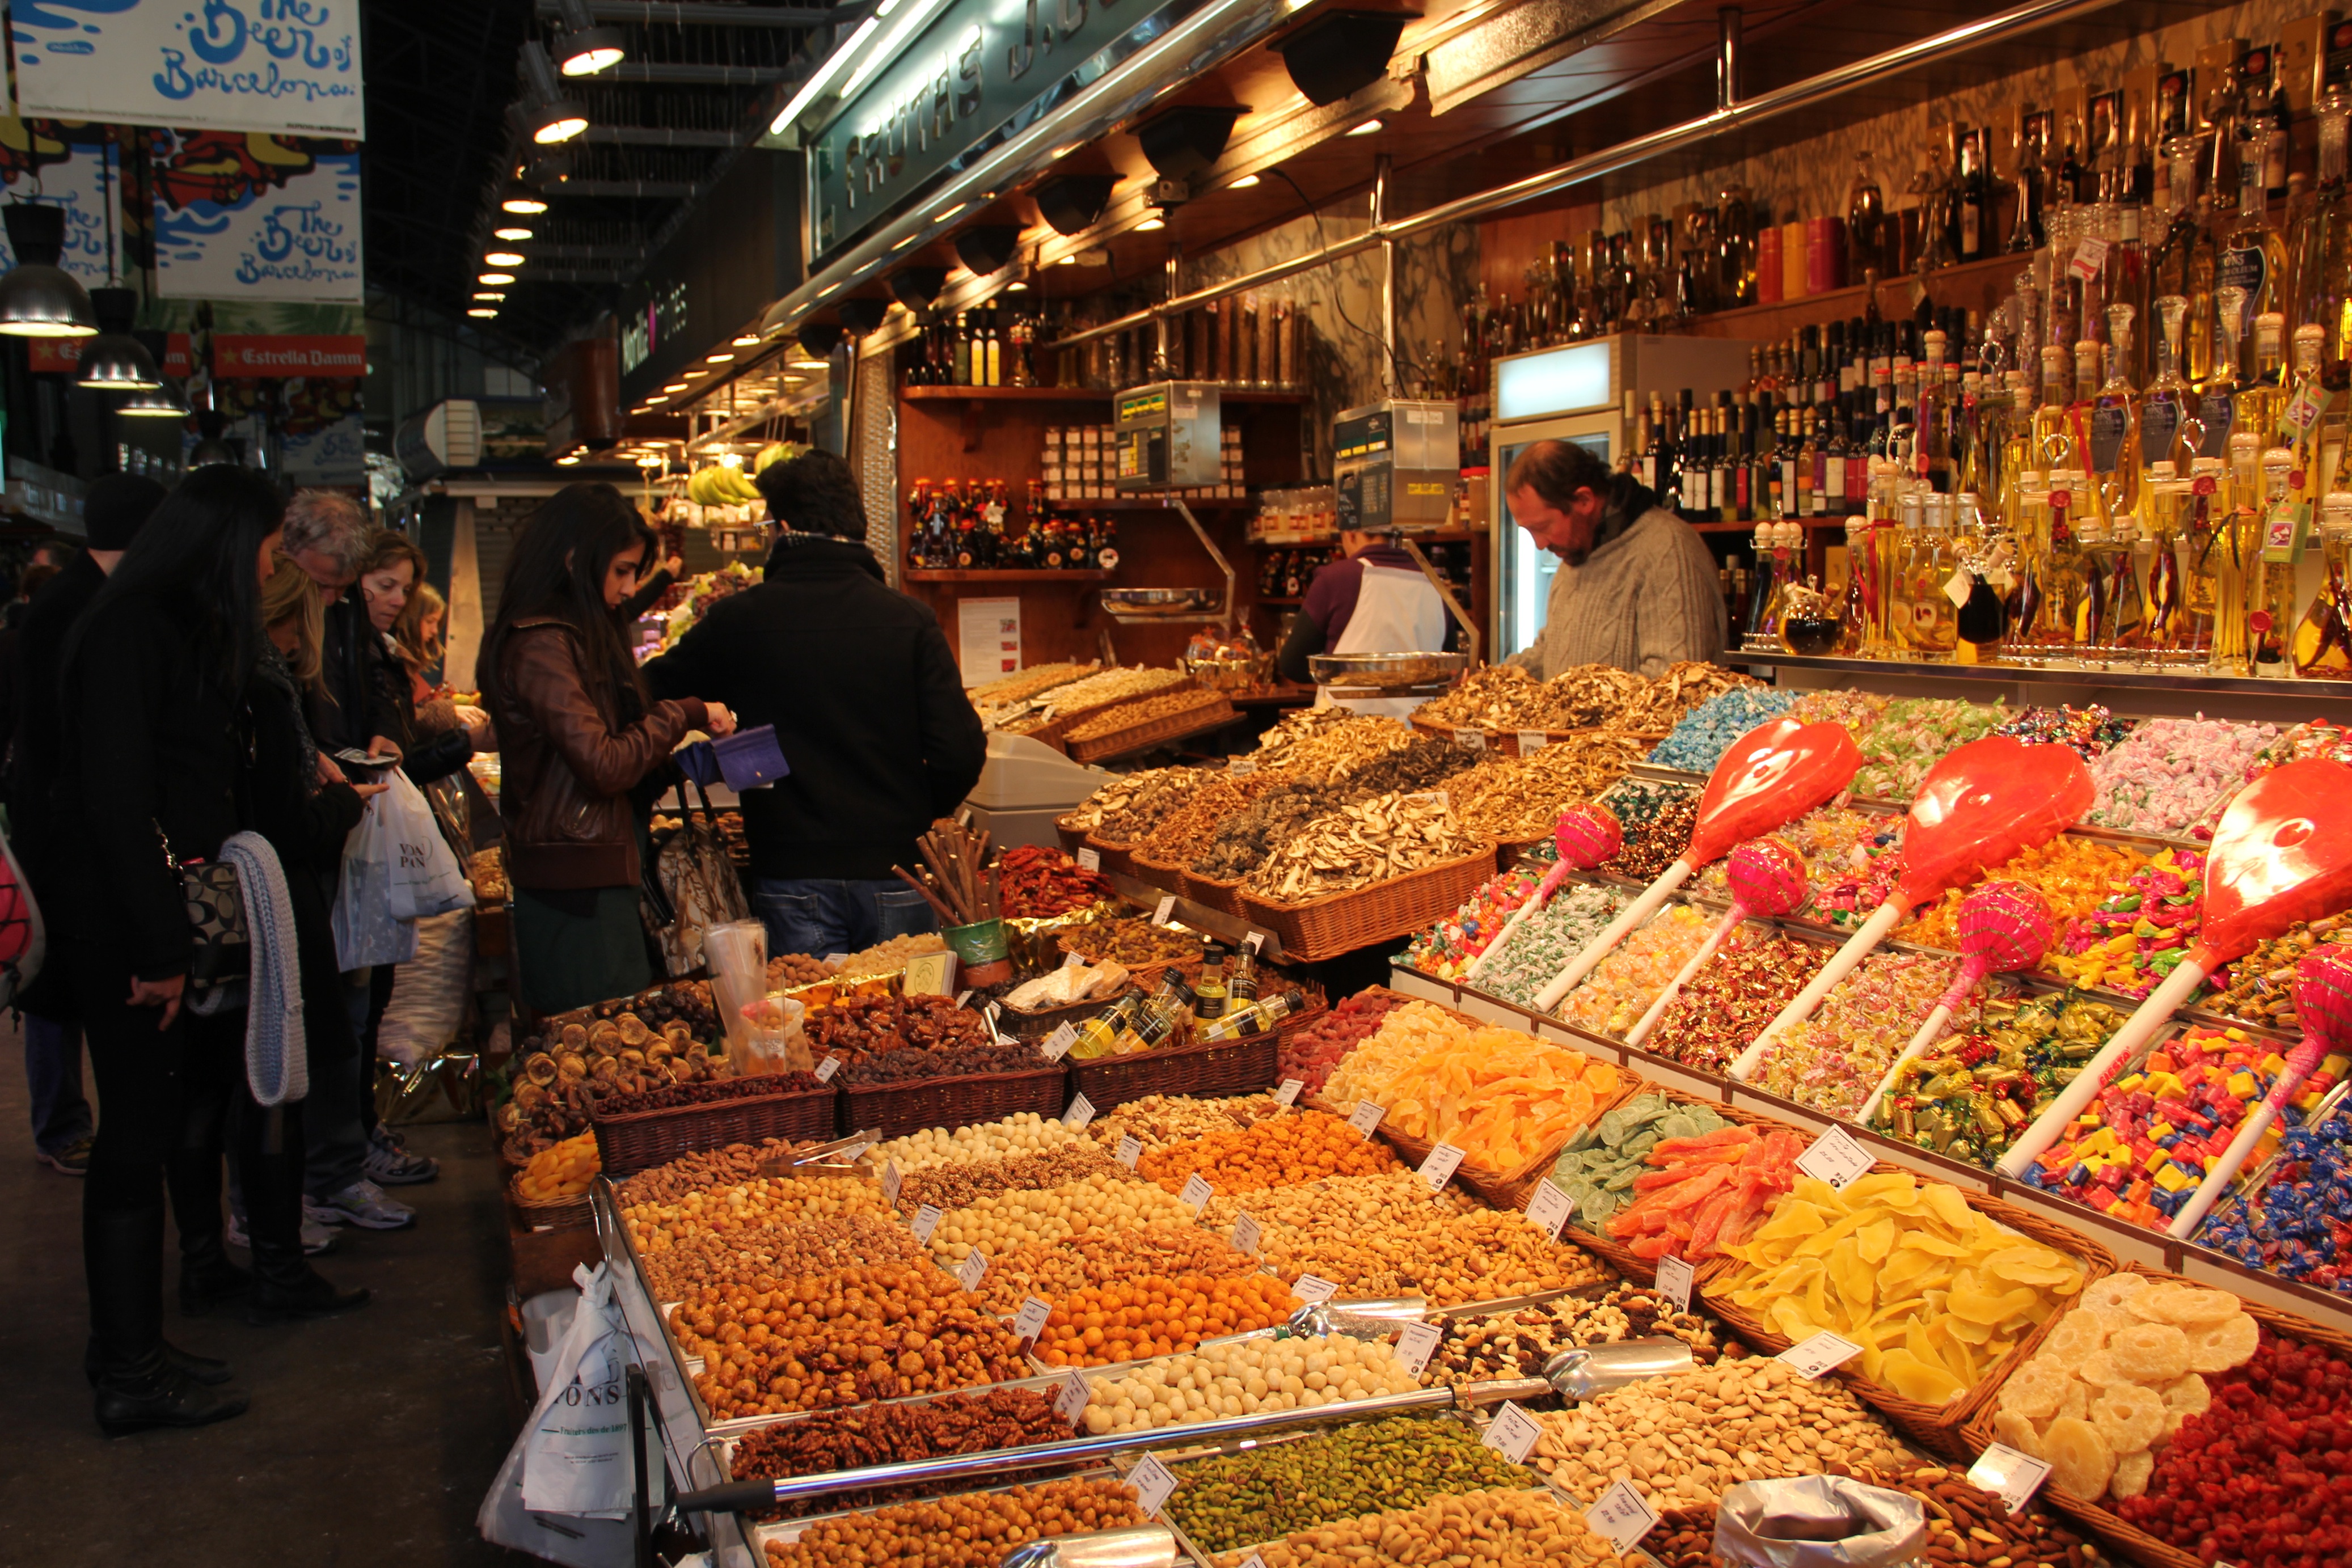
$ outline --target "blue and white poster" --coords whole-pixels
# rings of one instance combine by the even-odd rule
[[[353,486],[366,483],[365,435],[362,413],[355,408],[339,419],[316,429],[289,430],[280,436],[280,453],[285,477],[298,486]]]
[[[357,139],[364,135],[359,0],[8,0],[8,33],[19,115],[129,124],[285,132]]]
[[[120,269],[110,269],[109,234],[113,234],[119,260],[121,208],[118,149],[110,142],[62,141],[55,125],[34,126],[0,115],[0,181],[7,201],[62,206],[67,218],[63,267],[89,287],[121,280]],[[4,231],[0,231],[0,269],[15,267],[16,260]]]
[[[154,132],[152,161],[157,292],[161,297],[358,302],[363,298],[359,152],[269,136],[167,131]]]

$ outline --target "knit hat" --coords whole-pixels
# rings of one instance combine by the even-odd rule
[[[126,549],[167,494],[163,486],[153,479],[139,476],[117,474],[92,483],[85,499],[83,513],[88,548],[102,550]]]

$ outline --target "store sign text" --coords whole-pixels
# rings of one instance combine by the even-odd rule
[[[620,365],[623,375],[635,371],[656,352],[663,342],[684,329],[689,320],[686,284],[677,281],[661,289],[625,322],[620,330]]]

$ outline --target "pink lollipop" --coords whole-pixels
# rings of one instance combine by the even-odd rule
[[[1726,864],[1731,897],[1730,907],[1707,937],[1625,1037],[1628,1046],[1639,1046],[1651,1035],[1668,1006],[1737,927],[1753,915],[1780,916],[1801,907],[1809,894],[1808,873],[1801,856],[1794,847],[1778,837],[1768,836],[1745,841],[1731,851]]]
[[[2168,1234],[2177,1239],[2189,1239],[2233,1181],[2267,1129],[2327,1054],[2352,1046],[2352,951],[2333,944],[2311,951],[2297,964],[2294,997],[2296,1013],[2305,1039],[2289,1053],[2284,1066],[2260,1104],[2247,1116],[2228,1148],[2171,1223]]]
[[[1989,973],[2030,969],[2042,958],[2053,936],[2053,916],[2044,897],[2030,885],[2011,881],[1990,882],[1969,892],[1962,901],[1956,918],[1962,961],[1956,977],[1914,1037],[1891,1065],[1854,1120],[1866,1126],[1900,1069],[1939,1039],[1951,1013]]]
[[[1511,916],[1491,943],[1474,958],[1462,976],[1465,982],[1475,977],[1482,967],[1506,946],[1521,922],[1544,906],[1573,873],[1589,870],[1616,856],[1623,846],[1622,823],[1607,807],[1594,800],[1570,802],[1559,815],[1554,834],[1559,858],[1529,897]]]

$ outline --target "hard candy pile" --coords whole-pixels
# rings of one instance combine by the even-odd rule
[[[1555,1009],[1564,1019],[1597,1032],[1621,1036],[1631,1028],[1694,955],[1717,921],[1715,915],[1690,904],[1670,904],[1639,929],[1630,934]]]
[[[1710,1072],[1723,1072],[1827,961],[1830,949],[1776,932],[1760,936],[1753,925],[1738,932],[1688,982],[1643,1044],[1646,1050]]]
[[[2087,820],[2094,824],[2120,830],[2162,835],[2185,835],[2224,793],[2236,789],[2255,755],[2279,736],[2276,726],[2198,717],[2158,717],[2150,719],[2107,751],[2092,758],[2092,774],[2099,797]]]
[[[1652,752],[1648,759],[1654,766],[1701,773],[1709,773],[1730,745],[1740,737],[1786,712],[1798,701],[1798,694],[1785,689],[1748,687],[1729,691],[1698,705],[1682,718]]]
[[[1472,960],[1484,951],[1511,915],[1532,894],[1539,876],[1516,868],[1485,883],[1450,916],[1413,938],[1405,954],[1406,965],[1424,974],[1448,978],[1458,978]]]
[[[1876,723],[1856,739],[1865,760],[1853,783],[1853,792],[1860,797],[1907,803],[1936,762],[1959,746],[1991,734],[2009,716],[2000,705],[1981,706],[1958,699],[1903,698],[1891,701]]]
[[[2244,1263],[2317,1288],[2352,1294],[2352,1117],[2339,1111],[2316,1125],[2289,1131],[2281,1142],[2278,1163],[2261,1190],[2223,1200],[2196,1238]]]
[[[1499,956],[1481,970],[1475,986],[1489,994],[1518,1005],[1531,1006],[1537,993],[1594,936],[1610,923],[1625,901],[1622,894],[1599,883],[1563,886],[1546,907],[1528,917]]]
[[[1808,812],[1775,834],[1796,849],[1807,868],[1809,901],[1803,914],[1833,925],[1854,925],[1877,908],[1899,878],[1902,864],[1900,843],[1906,818],[1827,805]],[[1703,868],[1692,884],[1700,896],[1728,901],[1727,857]]]
[[[1990,1168],[2016,1137],[2126,1019],[2123,1011],[2084,998],[2007,996],[1984,1002],[1977,1031],[1948,1036],[1898,1070],[1871,1122],[1874,1130],[1925,1149]]]
[[[2169,848],[2131,873],[2111,895],[2089,911],[2068,917],[2042,967],[2076,987],[2100,988],[2141,999],[2161,984],[2188,952],[2200,925],[2204,859],[2199,852]]]
[[[1835,1116],[1854,1116],[1957,974],[1955,961],[1910,953],[1880,951],[1871,955],[1832,990],[1811,1019],[1782,1031],[1765,1051],[1751,1081],[1759,1088]],[[1951,1027],[1964,1030],[1974,1026],[1977,1003],[1972,997],[1952,1013]]]

